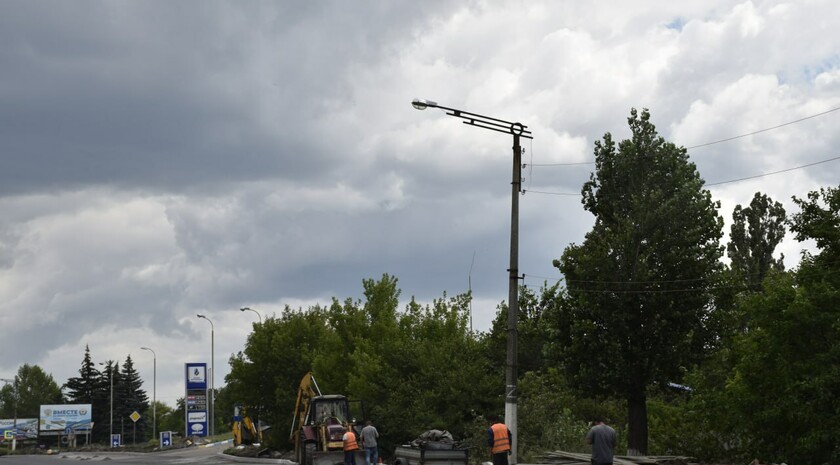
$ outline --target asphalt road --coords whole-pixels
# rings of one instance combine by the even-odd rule
[[[196,447],[168,451],[148,453],[114,452],[70,452],[51,455],[14,455],[0,457],[0,465],[54,465],[60,463],[67,464],[75,462],[96,462],[101,461],[116,462],[121,465],[172,464],[172,465],[181,464],[234,465],[238,462],[220,455],[226,446]],[[250,463],[277,463],[276,459],[261,461],[255,460]]]

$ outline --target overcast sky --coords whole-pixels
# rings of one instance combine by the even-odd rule
[[[404,303],[412,295],[423,301],[473,288],[475,328],[487,329],[499,303],[507,298],[510,219],[511,136],[466,126],[439,110],[415,111],[409,103],[415,98],[529,125],[535,140],[524,141],[524,195],[520,197],[520,269],[530,287],[561,277],[550,262],[590,229],[594,218],[581,207],[579,193],[594,165],[553,165],[592,162],[593,142],[609,132],[626,139],[629,108],[648,108],[661,135],[686,148],[828,113],[747,137],[689,150],[704,180],[714,183],[792,168],[840,156],[840,110],[840,67],[840,6],[834,1],[512,1],[508,2],[400,1],[225,2],[211,1],[7,1],[0,3],[0,356],[0,377],[11,377],[22,363],[39,364],[61,384],[78,373],[86,344],[97,362],[132,356],[151,394],[152,354],[139,348],[148,345],[157,352],[157,398],[171,405],[183,394],[183,363],[210,361],[210,325],[195,314],[206,314],[215,325],[216,385],[221,387],[228,357],[241,349],[258,315],[238,309],[247,305],[267,317],[287,305],[299,307],[362,295],[361,281],[387,273],[399,277]],[[840,159],[781,174],[709,187],[729,226],[733,207],[761,190],[795,213],[791,198],[840,181]],[[802,247],[789,236],[781,249],[789,268],[796,266]]]

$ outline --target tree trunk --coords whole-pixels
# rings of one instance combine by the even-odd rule
[[[628,399],[629,416],[628,439],[628,446],[627,455],[632,456],[647,455],[648,432],[646,402],[646,395],[642,392],[631,394]]]

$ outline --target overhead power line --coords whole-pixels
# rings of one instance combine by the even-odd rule
[[[728,180],[710,183],[706,183],[703,187],[708,187],[731,183],[739,182],[783,173],[806,168],[838,160],[840,160],[840,156],[835,157],[807,164],[784,169],[776,171],[763,173],[755,175]],[[562,196],[580,196],[580,193],[551,192],[535,190],[527,190],[522,193],[530,192],[538,194]]]
[[[767,173],[763,173],[757,175],[740,178],[712,183],[705,184],[706,187],[719,185],[743,181],[762,177],[772,175],[788,172],[813,166],[833,161],[840,159],[840,155],[829,159],[823,160],[808,164]]]
[[[840,107],[836,107],[831,109],[795,120],[787,122],[774,126],[726,138],[686,147],[687,150],[709,146],[742,138],[777,129],[821,116],[833,112],[840,110]],[[557,163],[531,164],[531,166],[538,167],[561,166],[589,165],[596,163],[593,161],[589,161],[587,162]]]
[[[812,115],[771,127],[762,129],[748,133],[727,138],[701,144],[687,147],[686,149],[691,149],[703,147],[734,140],[765,132],[783,127],[821,116],[835,111],[840,110],[840,107],[836,107],[817,114]]]

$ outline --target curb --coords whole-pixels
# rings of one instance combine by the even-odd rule
[[[290,461],[286,459],[261,458],[247,457],[239,457],[226,454],[220,452],[216,455],[232,462],[241,463],[275,464],[280,465],[297,465],[297,462]]]
[[[223,441],[205,444],[204,444],[199,447],[213,447],[218,445],[229,444],[233,442],[233,440],[232,439],[228,439]]]

